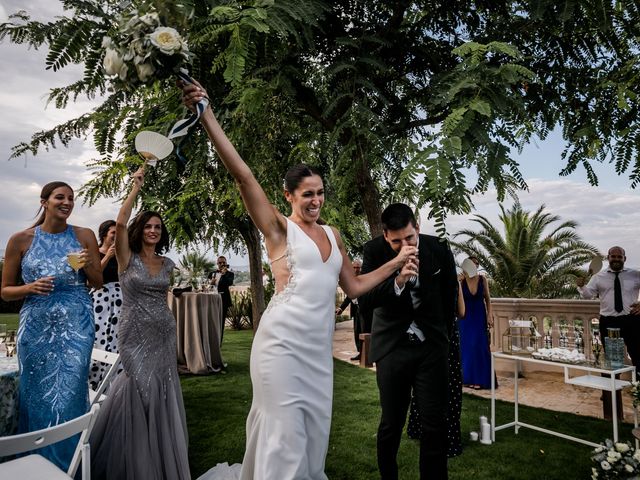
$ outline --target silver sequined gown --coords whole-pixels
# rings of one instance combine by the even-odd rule
[[[91,437],[91,463],[93,479],[126,480],[181,480],[190,478],[187,451],[187,433],[181,389],[177,373],[176,350],[176,323],[167,305],[167,292],[169,285],[169,275],[175,264],[165,257],[163,267],[157,275],[151,276],[137,254],[132,253],[128,268],[119,275],[124,299],[119,334],[119,349],[124,370],[115,378],[100,412]]]

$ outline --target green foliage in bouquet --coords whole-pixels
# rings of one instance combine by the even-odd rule
[[[611,479],[640,479],[640,450],[636,450],[630,442],[619,442],[615,443],[607,438],[604,444],[598,447],[594,450],[591,458],[595,465],[592,468],[592,480]]]

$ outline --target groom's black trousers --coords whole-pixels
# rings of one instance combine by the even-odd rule
[[[406,335],[399,345],[376,363],[377,379],[380,395],[382,414],[377,436],[377,446],[378,464],[382,480],[398,480],[397,455],[410,401],[412,387],[418,404],[423,435],[420,441],[420,480],[447,480],[447,426],[446,422],[448,394],[448,345],[435,345],[427,340],[421,343],[414,336]]]

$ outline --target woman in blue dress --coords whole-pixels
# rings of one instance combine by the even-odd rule
[[[68,421],[85,413],[88,409],[88,374],[94,338],[92,302],[85,283],[97,289],[103,284],[96,238],[90,229],[69,225],[67,221],[74,207],[74,193],[70,186],[62,182],[51,182],[43,187],[41,194],[41,215],[33,226],[15,234],[9,239],[5,253],[1,293],[4,300],[25,300],[20,315],[17,349],[20,371],[19,406],[19,433],[42,429]],[[70,439],[42,449],[38,452],[63,469],[67,469],[78,441]],[[79,252],[78,263],[81,269],[77,276],[66,258],[69,252]]]
[[[472,277],[465,273],[462,279],[462,289],[466,311],[465,315],[458,323],[460,335],[460,343],[463,379],[463,384],[474,389],[489,389],[491,384],[491,356],[487,329],[493,328],[493,319],[488,282],[485,276],[477,274]],[[478,266],[478,259],[474,257],[468,257]]]

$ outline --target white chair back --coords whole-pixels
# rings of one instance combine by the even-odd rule
[[[110,365],[110,367],[107,371],[97,389],[89,391],[91,405],[102,402],[107,397],[103,394],[110,383],[112,378],[116,374],[120,357],[119,353],[109,352],[94,347],[91,354],[91,359],[102,363]]]
[[[15,455],[48,446],[81,433],[80,438],[67,473],[72,479],[82,459],[82,479],[90,479],[89,437],[99,409],[99,405],[93,405],[89,412],[81,416],[61,424],[32,432],[10,436],[0,437],[0,457]],[[2,471],[2,464],[0,464],[0,474]]]

